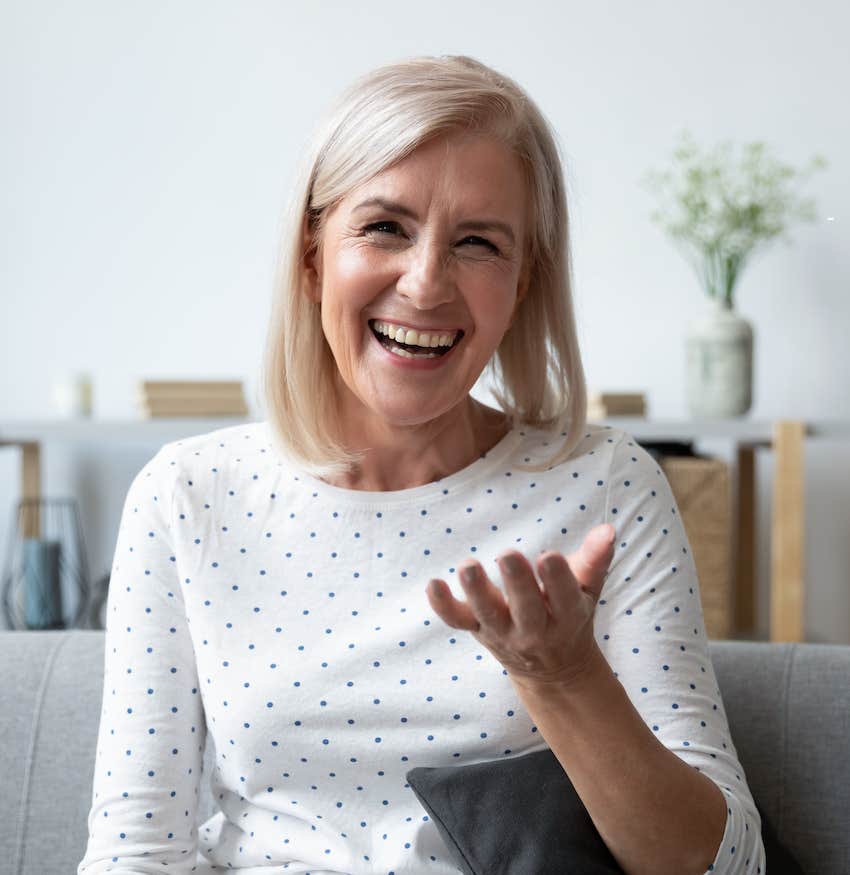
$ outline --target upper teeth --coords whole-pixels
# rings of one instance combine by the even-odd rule
[[[375,330],[397,341],[410,345],[416,345],[424,347],[452,346],[459,333],[457,331],[442,334],[426,332],[422,332],[375,320],[373,323]]]

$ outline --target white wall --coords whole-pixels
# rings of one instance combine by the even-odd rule
[[[690,268],[647,217],[654,204],[638,181],[647,168],[664,166],[678,130],[687,125],[700,142],[767,140],[778,157],[800,168],[817,151],[831,162],[804,190],[818,199],[820,222],[793,228],[794,245],[776,244],[747,269],[737,292],[738,309],[756,325],[754,418],[850,418],[850,353],[845,342],[850,322],[848,225],[850,132],[846,109],[850,15],[847,4],[772,2],[502,2],[463,4],[438,0],[415,4],[76,0],[0,2],[0,295],[0,420],[50,416],[50,382],[66,370],[90,370],[95,377],[95,415],[100,418],[133,418],[135,381],[142,377],[243,378],[253,397],[268,308],[281,211],[299,151],[325,106],[354,76],[383,62],[417,54],[468,53],[518,79],[552,121],[564,149],[571,202],[580,335],[590,387],[646,391],[652,416],[685,417],[683,364],[685,323],[698,315],[704,297]],[[850,644],[850,445],[811,443],[807,451],[808,639]],[[81,471],[110,470],[102,497],[88,487],[83,508],[94,570],[108,569],[124,489],[155,446],[106,458],[107,447],[86,458],[56,450],[45,463],[46,491],[59,495],[78,486]],[[15,452],[0,457],[0,533],[17,494]],[[766,514],[760,521],[760,633],[767,635],[765,576],[769,561]],[[769,508],[770,454],[758,466],[761,507]]]

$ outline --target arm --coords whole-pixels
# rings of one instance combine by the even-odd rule
[[[104,662],[104,684],[86,852],[77,869],[78,875],[161,872],[166,864],[169,872],[188,873],[194,867],[197,847],[196,812],[205,736],[205,725],[193,648],[187,623],[172,538],[171,511],[177,469],[167,444],[137,475],[128,491],[119,529],[108,594]]]
[[[727,815],[725,799],[716,784],[668,751],[646,725],[601,654],[592,670],[564,689],[514,684],[521,701],[570,779],[607,847],[627,875],[702,875],[714,859],[724,833]]]
[[[627,434],[615,442],[608,482],[608,503],[604,519],[617,529],[616,550],[593,619],[598,650],[591,669],[567,688],[513,683],[521,700],[571,780],[607,846],[628,875],[690,875],[710,871],[729,874],[765,872],[760,820],[735,751],[709,655],[694,563],[669,484],[652,457]]]

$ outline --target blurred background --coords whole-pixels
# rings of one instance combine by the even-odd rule
[[[850,128],[845,107],[850,64],[844,38],[850,27],[850,8],[838,2],[646,2],[457,4],[439,0],[417,5],[251,2],[0,1],[0,296],[0,443],[0,542],[6,569],[23,541],[17,504],[23,496],[24,440],[39,442],[40,495],[74,502],[64,508],[67,540],[80,544],[91,581],[108,575],[124,497],[132,478],[163,442],[228,425],[227,420],[151,420],[141,411],[136,391],[141,380],[237,380],[243,383],[249,413],[230,422],[262,419],[257,387],[284,204],[304,145],[332,99],[358,75],[380,64],[419,54],[469,54],[519,81],[556,129],[567,175],[579,334],[589,389],[643,396],[645,422],[691,421],[685,344],[694,321],[705,317],[707,296],[694,271],[651,216],[657,200],[641,181],[648,169],[668,169],[679,132],[687,127],[698,144],[765,142],[778,159],[800,169],[819,153],[829,164],[797,189],[817,203],[816,219],[789,225],[788,242],[772,241],[746,266],[735,289],[735,312],[753,327],[751,405],[726,431],[705,429],[699,452],[727,462],[735,486],[736,428],[785,420],[838,424],[803,441],[804,492],[798,498],[804,529],[805,641],[850,644],[850,428],[849,289]],[[775,458],[768,446],[754,453],[754,615],[749,637],[768,638]],[[488,399],[483,380],[474,394]]]

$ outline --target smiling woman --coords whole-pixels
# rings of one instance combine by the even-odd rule
[[[319,129],[297,177],[289,208],[264,365],[264,395],[277,451],[325,482],[365,490],[410,488],[463,468],[521,423],[564,428],[547,461],[564,461],[575,450],[585,427],[586,390],[573,314],[567,211],[561,159],[553,132],[537,106],[513,81],[467,56],[411,59],[366,73],[342,94]],[[370,323],[379,320],[410,332],[458,331],[460,342],[445,356],[374,343]],[[500,410],[479,403],[469,392],[484,376]]]
[[[463,866],[411,789],[410,770],[500,761],[549,748],[570,780],[604,844],[623,871],[751,875],[765,869],[759,818],[732,741],[707,646],[696,571],[670,486],[650,455],[626,432],[585,422],[585,388],[573,317],[565,193],[555,136],[531,99],[512,80],[467,56],[409,59],[366,74],[345,94],[317,135],[293,193],[264,361],[267,420],[187,438],[164,446],[136,477],[125,501],[107,602],[106,670],[87,850],[78,875],[161,871],[209,875],[229,869],[250,875],[286,870],[317,875],[452,875]],[[206,823],[195,824],[205,740],[217,751],[209,784],[218,809]],[[473,400],[470,390],[489,368],[498,409]],[[518,871],[510,858],[498,870]]]
[[[528,259],[520,243],[526,236],[527,199],[521,161],[497,139],[463,131],[432,138],[405,157],[358,186],[328,210],[318,246],[307,247],[303,261],[306,295],[320,307],[322,331],[333,358],[335,435],[347,446],[367,450],[351,471],[326,481],[351,488],[391,490],[419,485],[465,467],[504,436],[510,426],[509,417],[471,400],[470,392],[501,343],[528,291]],[[498,244],[468,233],[469,226],[485,227]],[[502,424],[501,432],[481,428],[481,416]],[[377,336],[371,327],[376,320],[389,328]],[[431,353],[432,338],[436,349],[443,340],[444,354]]]

